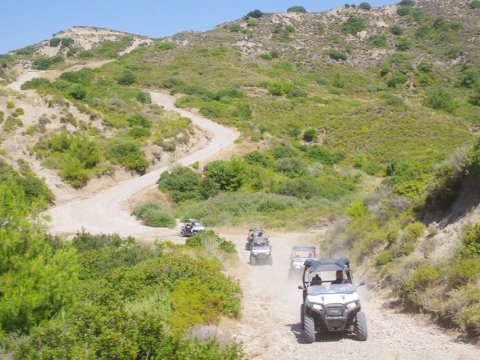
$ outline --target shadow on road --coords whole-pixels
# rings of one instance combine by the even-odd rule
[[[326,333],[316,334],[316,342],[337,342],[346,339],[357,341],[357,337],[352,334],[345,332],[324,332]],[[295,336],[298,344],[307,344],[303,337],[303,331],[300,323],[286,325],[289,326],[291,331]]]

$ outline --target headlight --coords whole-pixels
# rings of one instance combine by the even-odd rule
[[[313,304],[312,307],[313,309],[318,311],[322,311],[323,309],[322,305],[317,304]]]
[[[356,308],[358,306],[357,303],[358,302],[352,302],[346,305],[347,309],[351,310]]]

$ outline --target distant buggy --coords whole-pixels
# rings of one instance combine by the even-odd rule
[[[309,259],[305,261],[303,276],[303,285],[298,287],[303,290],[303,303],[300,310],[301,322],[306,343],[313,343],[317,337],[328,332],[345,332],[354,333],[360,341],[365,341],[368,336],[367,326],[365,314],[361,310],[361,304],[356,289],[353,283],[352,273],[347,258],[338,259]]]
[[[290,258],[289,278],[293,278],[295,275],[298,278],[300,278],[303,272],[304,264],[307,259],[312,259],[316,258],[316,247],[312,245],[297,245],[293,246]]]
[[[256,237],[252,242],[250,249],[250,259],[249,261],[251,265],[264,264],[272,265],[273,261],[272,256],[272,247],[268,239],[263,237]]]
[[[187,219],[181,228],[181,236],[187,237],[195,235],[200,232],[206,230],[204,226],[198,220],[194,219]]]
[[[248,234],[246,242],[246,250],[251,250],[252,242],[253,244],[254,239],[259,238],[263,238],[268,239],[264,229],[260,227],[253,227],[255,228],[250,228]]]

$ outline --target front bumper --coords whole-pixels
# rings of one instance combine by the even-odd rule
[[[343,331],[347,329],[349,325],[353,324],[354,319],[356,314],[360,311],[360,305],[354,308],[348,309],[345,305],[341,304],[331,304],[327,305],[313,304],[311,308],[312,312],[317,315],[320,320],[317,325],[319,331],[323,329],[333,332],[339,331]]]

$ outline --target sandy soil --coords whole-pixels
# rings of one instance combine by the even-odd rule
[[[453,336],[419,316],[413,317],[385,307],[386,299],[383,295],[367,288],[370,284],[359,289],[363,309],[366,314],[369,330],[369,339],[365,342],[356,341],[355,337],[340,334],[317,338],[317,342],[310,344],[303,343],[300,323],[300,308],[302,292],[296,288],[301,282],[300,278],[289,280],[288,276],[290,251],[294,244],[314,243],[319,234],[318,232],[302,233],[269,233],[273,246],[273,265],[252,266],[248,264],[249,252],[245,250],[246,233],[219,230],[221,235],[235,242],[242,262],[236,267],[226,271],[239,279],[244,293],[242,317],[238,323],[227,319],[220,327],[223,332],[242,342],[249,358],[270,360],[285,359],[314,359],[321,358],[360,359],[480,359],[480,349],[472,345],[455,342]],[[363,276],[357,273],[356,277],[357,281]]]

